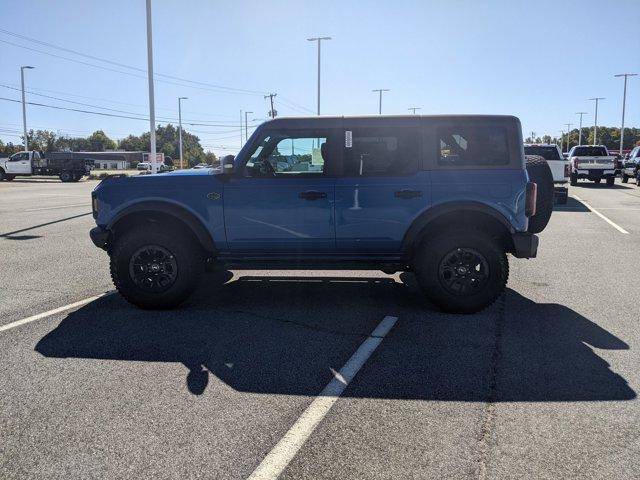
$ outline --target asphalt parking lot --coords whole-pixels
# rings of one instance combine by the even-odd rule
[[[614,188],[583,182],[571,189],[569,203],[557,209],[542,236],[537,260],[510,260],[509,290],[494,306],[479,315],[461,316],[440,313],[422,299],[410,274],[388,275],[375,271],[224,271],[208,274],[198,292],[179,310],[164,312],[139,311],[112,293],[34,320],[33,316],[112,291],[106,254],[92,246],[87,234],[92,225],[89,194],[96,182],[62,184],[56,180],[17,180],[0,184],[0,474],[0,478],[245,478],[282,469],[282,478],[633,478],[640,476],[640,402],[640,343],[638,301],[640,234],[640,188],[617,181]],[[342,394],[327,404],[320,392],[337,382]],[[340,374],[355,356],[362,366],[352,379]],[[371,335],[386,318],[389,333]],[[224,275],[227,283],[216,288],[213,275]]]

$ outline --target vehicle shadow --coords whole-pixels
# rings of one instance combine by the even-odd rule
[[[268,277],[242,276],[219,287],[202,286],[195,298],[181,309],[169,312],[143,311],[127,305],[118,295],[101,298],[69,314],[60,324],[39,341],[34,349],[45,357],[181,363],[189,369],[185,383],[191,394],[203,394],[212,374],[236,390],[255,393],[316,396],[385,315],[398,315],[399,321],[343,395],[353,397],[464,401],[583,401],[628,400],[637,396],[625,380],[590,348],[625,350],[630,347],[617,337],[571,309],[558,304],[537,304],[510,289],[496,305],[481,314],[464,316],[439,313],[427,304],[411,282],[411,275],[404,274],[402,282],[390,277]]]
[[[578,181],[578,185],[571,187],[574,188],[578,187],[582,188],[597,189],[601,188],[608,189],[623,189],[628,188],[627,186],[617,183],[611,186],[607,186],[603,180],[600,184],[588,181]]]
[[[553,211],[558,212],[566,211],[570,212],[574,212],[587,213],[591,211],[580,201],[572,197],[567,197],[567,203],[562,205],[558,204],[554,204]]]

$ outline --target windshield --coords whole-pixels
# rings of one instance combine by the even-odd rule
[[[560,156],[556,147],[550,146],[525,146],[524,149],[526,155],[537,155],[542,157],[546,160],[561,160]]]
[[[572,154],[574,156],[607,156],[607,152],[604,147],[592,146],[580,146],[575,148]]]

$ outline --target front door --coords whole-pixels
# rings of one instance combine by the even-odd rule
[[[31,162],[29,156],[29,152],[20,152],[15,154],[10,157],[6,164],[6,173],[14,175],[31,175]]]
[[[379,124],[349,126],[345,121],[345,138],[343,175],[336,181],[336,248],[340,253],[394,255],[399,253],[404,235],[415,218],[428,207],[430,200],[430,172],[421,170],[421,134],[417,125],[385,126]]]
[[[253,141],[253,148],[244,164],[241,158],[237,166],[239,172],[225,183],[223,198],[224,202],[225,226],[228,247],[231,252],[252,252],[262,256],[289,254],[333,253],[335,248],[334,203],[334,187],[335,179],[331,174],[331,166],[335,161],[337,132],[316,130],[310,131],[279,129],[265,132]]]

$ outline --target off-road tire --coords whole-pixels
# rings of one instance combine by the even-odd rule
[[[434,304],[444,311],[450,313],[474,313],[480,311],[494,303],[499,296],[504,292],[508,278],[509,272],[508,260],[503,246],[488,234],[480,230],[458,229],[442,232],[424,239],[420,245],[413,264],[417,280],[426,297]],[[454,252],[462,251],[470,250],[476,252],[482,256],[486,262],[488,269],[486,281],[480,285],[479,290],[469,294],[455,294],[447,287],[441,271],[444,262]]]
[[[59,176],[60,180],[64,183],[69,182],[73,180],[73,175],[71,172],[67,171],[62,171]]]
[[[200,283],[204,268],[204,257],[200,246],[188,233],[152,224],[145,224],[118,235],[109,251],[110,257],[110,270],[113,283],[120,294],[129,302],[143,309],[173,309],[187,299]],[[145,247],[160,247],[170,253],[175,261],[177,274],[173,283],[164,290],[159,292],[151,292],[140,287],[133,279],[131,273],[131,265],[132,257]]]
[[[608,177],[606,180],[606,185],[609,187],[614,186],[615,182],[615,177]]]
[[[535,215],[529,218],[529,224],[528,231],[531,233],[538,233],[542,232],[550,220],[553,209],[554,199],[554,189],[553,176],[550,167],[543,157],[535,155],[526,155],[526,166],[530,181],[537,183],[537,190],[536,211]]]
[[[621,179],[622,183],[628,183],[629,176],[625,175],[627,174],[622,174],[622,175]]]

